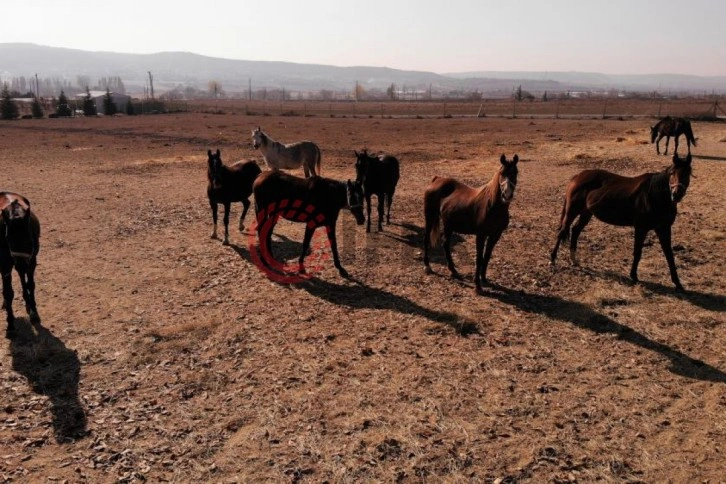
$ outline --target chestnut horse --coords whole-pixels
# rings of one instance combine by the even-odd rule
[[[37,263],[37,256],[39,249],[40,223],[34,212],[30,208],[30,203],[28,199],[16,193],[0,192],[0,269],[2,273],[3,293],[3,303],[7,316],[7,324],[6,337],[11,338],[14,332],[14,314],[12,308],[14,293],[12,286],[12,270],[15,269],[20,278],[23,296],[30,321],[34,324],[40,323],[40,318],[36,307],[34,274]]]
[[[370,156],[365,148],[361,153],[354,151],[356,158],[356,180],[362,184],[366,203],[367,215],[367,226],[366,231],[370,233],[371,223],[371,196],[376,194],[378,201],[378,230],[383,231],[382,223],[384,216],[384,202],[387,206],[387,224],[390,224],[390,212],[393,198],[400,175],[399,162],[397,158],[391,155],[383,154],[376,156]]]
[[[272,253],[271,240],[272,232],[279,216],[295,222],[307,223],[299,259],[300,273],[306,272],[303,263],[315,230],[321,226],[325,227],[333,256],[334,264],[341,276],[348,278],[348,273],[341,265],[337,248],[336,225],[340,210],[347,207],[354,216],[358,225],[362,225],[365,220],[362,207],[363,199],[363,190],[359,183],[350,181],[344,182],[316,176],[308,178],[299,178],[277,170],[268,170],[261,174],[254,183],[253,187],[257,217],[257,229],[260,246],[264,245],[268,254]],[[274,210],[281,207],[289,208],[280,212]],[[307,215],[317,215],[308,221]],[[263,237],[263,228],[267,233]]]
[[[585,170],[574,176],[567,187],[556,242],[551,254],[551,262],[554,266],[560,243],[570,238],[570,252],[572,264],[578,266],[576,251],[579,235],[593,216],[610,225],[635,227],[633,259],[630,275],[633,282],[638,282],[637,271],[647,233],[651,230],[655,231],[668,264],[672,281],[678,291],[684,290],[677,274],[671,243],[671,228],[677,216],[677,205],[684,197],[689,186],[692,167],[690,153],[684,160],[674,154],[671,165],[660,173],[647,173],[632,177],[622,176],[602,170]],[[579,217],[578,221],[572,226],[573,221]]]
[[[669,140],[672,135],[674,138],[675,149],[674,153],[677,154],[678,144],[678,139],[681,134],[685,136],[688,148],[688,152],[690,155],[690,147],[692,143],[695,148],[696,144],[696,140],[693,134],[690,121],[684,118],[678,117],[673,118],[668,116],[661,120],[654,126],[651,127],[651,143],[656,143],[657,154],[660,154],[659,145],[660,140],[665,136],[666,138],[665,155],[667,155]]]
[[[508,161],[503,153],[500,159],[501,166],[487,184],[476,189],[452,178],[434,177],[424,196],[425,227],[424,240],[424,263],[427,274],[432,272],[429,263],[429,244],[435,246],[439,243],[440,224],[443,224],[443,245],[449,269],[453,277],[461,278],[453,263],[450,246],[453,233],[468,234],[476,234],[476,254],[474,279],[477,293],[482,293],[482,284],[486,284],[486,270],[494,247],[509,223],[509,206],[514,194],[517,181],[519,156],[515,154],[512,161]]]
[[[241,232],[244,228],[243,222],[251,203],[249,199],[252,193],[252,183],[262,171],[254,160],[239,162],[227,167],[222,161],[220,152],[218,148],[215,153],[208,149],[208,169],[207,173],[208,181],[207,193],[212,213],[214,227],[211,237],[217,239],[218,204],[224,204],[224,245],[229,245],[228,230],[230,207],[232,202],[242,202],[243,208],[239,223],[239,228]]]

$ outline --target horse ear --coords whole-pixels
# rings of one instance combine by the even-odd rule
[[[357,159],[359,156],[360,156],[358,152],[356,151],[358,150],[354,150],[354,153]]]
[[[501,164],[506,165],[506,158],[505,154],[502,154],[500,158],[500,162]]]
[[[212,151],[210,150],[208,150],[208,156],[211,157],[212,157]]]
[[[516,154],[515,154],[512,161],[512,164],[515,165],[518,163],[519,159],[518,155]]]
[[[217,157],[221,156],[221,154],[220,149],[217,149],[216,151],[216,155]]]

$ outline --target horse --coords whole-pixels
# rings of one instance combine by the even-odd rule
[[[3,303],[7,316],[7,323],[6,338],[12,338],[14,331],[14,321],[15,317],[12,308],[14,293],[12,286],[12,270],[15,269],[20,278],[24,300],[31,323],[40,324],[40,317],[38,313],[35,298],[35,284],[34,275],[37,264],[37,255],[39,250],[40,224],[36,214],[30,210],[30,201],[23,196],[16,193],[6,192],[0,192],[0,269],[2,274],[3,294]]]
[[[348,272],[341,266],[337,247],[336,224],[341,208],[348,208],[354,216],[358,225],[363,225],[365,218],[362,207],[363,201],[363,190],[360,183],[349,180],[344,182],[317,176],[306,178],[299,178],[277,170],[270,170],[262,173],[253,184],[257,216],[259,244],[266,244],[267,251],[271,254],[271,239],[272,231],[280,214],[285,218],[294,222],[307,222],[299,261],[300,273],[305,273],[303,262],[315,230],[321,226],[325,227],[333,256],[334,264],[342,277],[349,278]],[[290,210],[275,211],[270,207],[283,207],[288,205]],[[263,226],[268,231],[263,241]],[[308,213],[300,217],[303,209]],[[316,215],[308,220],[306,215]]]
[[[519,156],[515,154],[511,162],[502,154],[500,160],[501,165],[487,184],[478,188],[471,187],[453,178],[444,178],[435,176],[424,194],[425,229],[424,236],[424,265],[427,273],[432,273],[429,261],[429,244],[436,246],[439,241],[441,229],[439,225],[443,224],[443,245],[449,270],[454,278],[461,279],[453,263],[450,246],[453,233],[468,234],[476,234],[476,253],[474,278],[477,294],[483,294],[482,285],[486,283],[486,271],[493,249],[509,223],[509,207],[514,195],[517,182]]]
[[[378,230],[383,231],[382,223],[384,215],[384,200],[387,205],[386,223],[390,225],[390,210],[397,183],[400,177],[399,160],[391,155],[383,154],[376,156],[370,156],[365,149],[360,153],[354,151],[356,158],[356,180],[362,184],[367,208],[367,225],[366,232],[370,232],[371,226],[371,196],[376,194],[378,201]]]
[[[678,143],[678,139],[681,134],[685,135],[688,148],[688,154],[690,154],[690,147],[692,143],[695,148],[696,144],[696,140],[693,134],[690,121],[681,117],[673,117],[667,116],[659,121],[656,125],[651,127],[651,143],[656,143],[657,154],[660,154],[659,145],[660,140],[665,136],[666,138],[666,145],[664,154],[667,155],[669,141],[671,136],[674,136],[675,150],[677,155]]]
[[[633,259],[630,276],[634,283],[638,282],[637,271],[647,233],[651,230],[655,231],[668,264],[671,278],[677,291],[684,291],[677,274],[671,243],[671,228],[677,216],[677,205],[684,197],[690,182],[692,167],[690,153],[684,160],[674,153],[671,165],[659,173],[647,173],[632,177],[623,176],[603,170],[586,170],[574,175],[567,187],[556,242],[551,254],[551,264],[554,265],[560,243],[570,238],[570,256],[573,265],[579,266],[576,252],[579,235],[593,216],[609,225],[634,227],[634,242]],[[578,220],[570,232],[571,225],[579,215]]]
[[[253,144],[254,148],[260,150],[268,166],[273,170],[286,169],[296,169],[302,165],[305,177],[321,175],[321,153],[319,147],[314,143],[310,141],[302,141],[289,144],[283,144],[271,138],[258,127],[252,133]]]
[[[212,213],[214,227],[211,238],[217,239],[218,204],[224,204],[224,245],[229,245],[228,230],[230,207],[232,202],[242,202],[243,208],[239,223],[239,231],[244,229],[244,220],[251,203],[248,199],[252,193],[252,186],[254,181],[262,171],[254,160],[241,161],[227,167],[222,161],[220,150],[218,148],[215,153],[208,149],[208,165],[207,176],[208,180],[207,193]]]

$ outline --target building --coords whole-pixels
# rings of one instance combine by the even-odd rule
[[[127,103],[131,102],[131,96],[125,94],[110,92],[111,97],[117,108],[117,112],[124,113],[126,110]],[[101,91],[91,90],[90,95],[96,106],[97,112],[99,114],[105,114],[104,109],[104,99],[106,95],[106,91]],[[85,99],[87,93],[77,94],[76,99],[81,100]]]

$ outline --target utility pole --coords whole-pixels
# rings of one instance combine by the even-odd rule
[[[150,92],[151,98],[153,102],[154,100],[154,95],[153,80],[153,76],[151,72],[152,71],[148,71],[149,80]]]
[[[248,100],[251,101],[252,99],[251,79],[252,78],[248,78]]]

